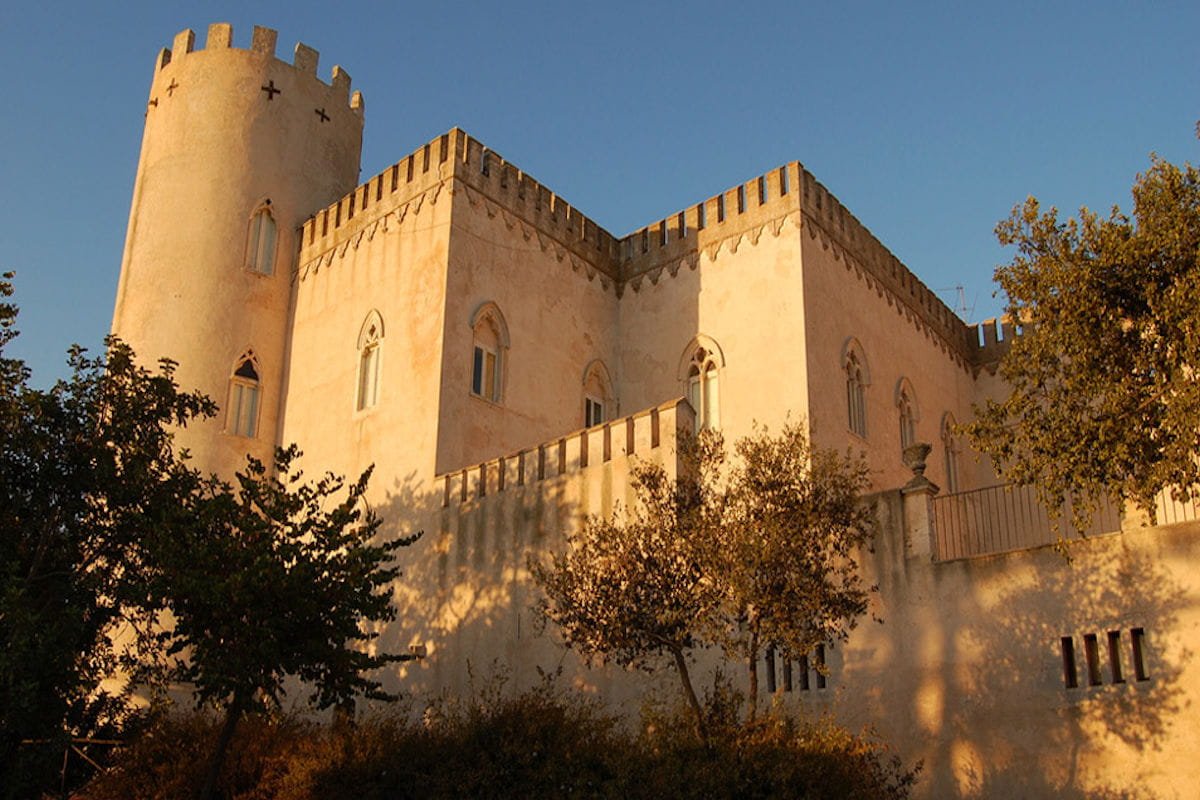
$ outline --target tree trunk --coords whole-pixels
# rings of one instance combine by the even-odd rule
[[[244,703],[239,695],[235,694],[230,704],[227,708],[224,721],[206,773],[205,779],[198,796],[200,800],[210,800],[214,797],[225,755],[243,711]]]
[[[758,638],[757,633],[752,633],[750,639],[748,650],[748,672],[749,718],[752,722],[756,717],[758,694],[758,666],[757,662],[758,646]]]
[[[708,741],[707,730],[702,710],[692,686],[685,658],[681,649],[673,646],[671,649],[687,701],[691,707],[695,718],[697,735],[707,747]]]

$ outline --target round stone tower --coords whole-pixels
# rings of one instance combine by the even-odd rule
[[[179,431],[178,442],[192,452],[196,467],[228,476],[244,465],[246,453],[268,461],[277,442],[286,379],[290,302],[300,226],[306,218],[353,190],[358,177],[364,107],[359,92],[350,97],[350,77],[335,65],[329,85],[317,78],[317,51],[298,43],[292,65],[275,58],[276,31],[255,26],[250,50],[232,49],[230,24],[210,25],[205,48],[196,51],[191,29],[176,35],[173,48],[159,53],[151,89],[114,314],[113,333],[130,343],[145,364],[166,356],[178,362],[177,379],[184,389],[200,389],[222,406],[217,418]]]

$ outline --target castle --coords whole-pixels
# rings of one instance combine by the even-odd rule
[[[994,323],[965,325],[799,163],[790,163],[617,237],[463,131],[454,128],[359,184],[364,101],[338,66],[327,83],[317,77],[317,51],[298,44],[291,64],[276,58],[276,32],[255,27],[249,49],[233,48],[231,26],[215,24],[201,49],[187,30],[156,58],[112,329],[146,358],[173,357],[181,386],[199,388],[223,405],[219,417],[178,433],[200,467],[227,475],[281,443],[298,442],[310,467],[354,475],[375,464],[370,501],[391,532],[427,531],[408,553],[396,595],[401,621],[383,633],[383,645],[423,655],[393,676],[401,686],[462,687],[468,665],[501,660],[519,677],[564,663],[578,685],[622,703],[638,695],[639,678],[579,665],[532,621],[525,553],[560,543],[563,530],[630,500],[629,465],[642,458],[674,468],[678,431],[713,426],[735,441],[761,423],[777,431],[788,418],[808,420],[814,444],[866,455],[881,531],[863,566],[880,588],[874,609],[886,622],[858,629],[846,645],[821,654],[825,671],[767,656],[766,687],[778,700],[832,712],[849,725],[871,723],[909,759],[923,758],[928,796],[1057,795],[1132,788],[1163,796],[1192,785],[1196,739],[1176,717],[1200,694],[1188,642],[1200,622],[1195,509],[1163,500],[1158,529],[1144,529],[1110,509],[1071,563],[1045,548],[1055,535],[1028,493],[1006,489],[953,433],[976,403],[1005,392],[995,367],[1014,330]],[[931,444],[923,475],[904,454]]]

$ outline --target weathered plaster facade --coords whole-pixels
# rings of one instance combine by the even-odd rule
[[[200,51],[187,30],[156,61],[113,326],[145,359],[177,359],[181,384],[202,389],[225,406],[220,417],[179,434],[201,467],[229,474],[248,453],[265,459],[277,443],[298,442],[310,468],[353,474],[374,463],[370,502],[392,534],[424,528],[426,536],[403,554],[405,576],[396,588],[401,621],[383,633],[383,647],[420,647],[427,657],[398,670],[394,680],[413,688],[463,687],[469,665],[508,664],[519,681],[564,663],[576,684],[618,703],[634,702],[645,685],[641,677],[582,667],[531,619],[526,555],[554,545],[587,514],[606,514],[632,499],[627,475],[634,460],[651,459],[674,471],[676,431],[708,417],[733,441],[761,423],[777,430],[787,418],[808,420],[818,445],[864,453],[871,467],[880,524],[876,551],[865,556],[883,625],[863,624],[847,645],[828,652],[826,686],[802,688],[800,664],[772,663],[779,700],[832,711],[850,724],[873,723],[909,759],[926,759],[922,791],[929,796],[1086,794],[1101,789],[1145,788],[1154,796],[1186,795],[1198,772],[1186,756],[1197,744],[1178,712],[1200,697],[1187,643],[1200,624],[1194,566],[1200,543],[1194,524],[1096,538],[1072,564],[1045,548],[1045,530],[1033,530],[954,559],[934,518],[990,499],[991,470],[963,451],[950,477],[943,424],[969,420],[973,403],[1003,391],[993,371],[1004,346],[993,323],[978,329],[963,324],[799,163],[792,162],[622,237],[613,235],[464,132],[454,128],[356,187],[364,102],[337,66],[328,85],[316,77],[317,52],[299,44],[292,65],[275,58],[275,32],[256,27],[251,50],[232,49],[229,26],[214,25]],[[1072,637],[1083,664],[1086,634],[1116,632],[1126,681],[1066,687],[1062,637]],[[923,485],[902,459],[902,404],[911,440],[933,444]],[[277,234],[269,268],[253,257],[264,208]],[[861,369],[861,419],[855,423],[846,360],[853,352]],[[1129,656],[1135,628],[1150,675],[1138,681]],[[696,364],[710,379],[689,390],[689,371]],[[936,486],[978,491],[939,499]]]

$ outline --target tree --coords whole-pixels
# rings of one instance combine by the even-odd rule
[[[1036,484],[1042,503],[1054,510],[1069,501],[1077,527],[1082,528],[1105,494],[1118,503],[1131,500],[1153,515],[1156,495],[1168,489],[1184,499],[1200,481],[1200,391],[1200,172],[1188,163],[1179,167],[1152,155],[1151,168],[1134,183],[1132,219],[1115,207],[1106,219],[1082,207],[1077,218],[1060,221],[1055,208],[1043,213],[1036,199],[1029,198],[995,229],[1002,245],[1017,247],[1014,259],[994,274],[1005,297],[1007,315],[1023,328],[999,367],[1012,392],[1007,399],[977,408],[977,420],[966,428],[976,447],[990,455],[998,471],[1017,484]]]
[[[31,389],[26,365],[5,355],[4,348],[15,336],[16,306],[4,301],[0,306],[0,796],[28,796],[59,783],[62,754],[71,741],[119,728],[129,711],[126,695],[101,692],[101,682],[137,656],[138,631],[146,631],[149,618],[139,586],[144,576],[146,537],[163,519],[172,515],[194,486],[193,476],[172,452],[170,428],[213,413],[213,403],[199,394],[181,392],[173,379],[173,364],[164,361],[154,374],[136,365],[130,348],[112,340],[104,357],[90,358],[78,347],[70,352],[71,377],[48,390]],[[12,296],[11,273],[0,277],[0,299]]]
[[[640,464],[632,470],[632,480],[638,502],[633,508],[616,510],[612,519],[588,518],[578,533],[567,535],[567,549],[545,562],[531,561],[532,575],[546,595],[538,603],[539,612],[558,625],[568,646],[579,651],[586,658],[652,670],[664,655],[671,659],[701,739],[708,741],[703,714],[689,675],[688,659],[692,650],[703,642],[702,633],[718,601],[705,561],[704,482],[672,481],[658,464]]]
[[[757,656],[769,646],[795,657],[808,653],[818,644],[844,639],[866,607],[868,589],[859,578],[855,550],[870,541],[872,514],[858,500],[866,484],[866,467],[830,452],[811,449],[803,427],[789,424],[778,438],[763,430],[737,444],[737,463],[726,469],[723,439],[711,431],[681,443],[681,475],[674,482],[657,465],[641,465],[634,470],[635,508],[618,511],[611,520],[591,518],[547,564],[534,563],[532,573],[547,595],[539,604],[544,615],[559,625],[567,644],[588,656],[651,669],[663,653],[671,656],[703,739],[704,720],[687,672],[687,656],[697,647],[717,643],[729,656],[747,660],[751,698],[757,693]]]
[[[151,595],[154,605],[171,612],[164,634],[168,655],[176,658],[170,676],[193,685],[197,703],[221,707],[225,716],[201,796],[212,795],[229,742],[243,714],[280,705],[287,677],[297,678],[312,690],[310,699],[319,710],[345,703],[357,695],[392,700],[377,681],[362,674],[412,656],[369,651],[365,646],[379,636],[369,625],[392,620],[391,587],[400,570],[388,565],[397,549],[413,543],[421,534],[384,542],[375,542],[380,520],[362,506],[371,468],[350,484],[330,473],[310,484],[294,465],[301,452],[294,446],[276,451],[274,470],[250,457],[246,471],[237,474],[238,490],[211,478],[174,525],[161,527],[155,538]]]
[[[233,729],[244,712],[280,701],[286,676],[310,684],[316,705],[323,708],[360,694],[383,698],[382,686],[362,673],[406,657],[362,649],[377,635],[362,626],[393,619],[389,588],[399,571],[387,565],[396,550],[416,537],[375,543],[379,522],[363,505],[370,469],[351,485],[330,474],[310,484],[293,465],[300,452],[293,447],[278,452],[273,471],[251,459],[236,488],[193,469],[173,445],[172,430],[215,412],[215,404],[202,394],[181,392],[174,379],[174,363],[164,359],[155,373],[141,368],[130,347],[110,337],[104,357],[90,358],[78,347],[71,351],[72,376],[46,392],[28,387],[29,371],[20,361],[5,357],[4,348],[16,334],[10,275],[0,276],[0,630],[0,796],[31,797],[56,784],[65,746],[96,732],[119,732],[130,711],[130,693],[139,682],[175,679],[193,683],[198,701],[224,707],[226,731],[215,750],[210,777],[214,779]],[[128,679],[126,691],[113,697],[101,685],[120,672]]]
[[[855,556],[860,547],[869,546],[874,520],[871,508],[860,501],[869,481],[864,462],[843,457],[833,451],[812,448],[802,426],[788,423],[777,437],[763,429],[736,444],[737,461],[726,490],[725,521],[713,541],[714,579],[721,588],[723,618],[714,630],[726,653],[743,658],[747,664],[751,715],[755,713],[758,690],[757,662],[764,648],[792,659],[811,653],[817,646],[846,640],[860,616],[866,612],[869,592],[876,589],[863,583]]]

